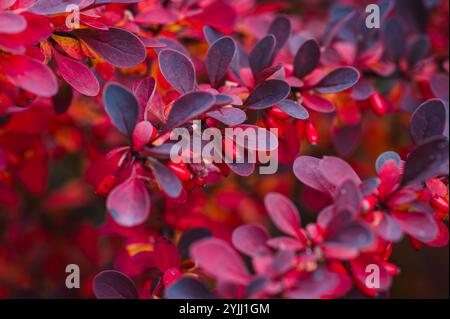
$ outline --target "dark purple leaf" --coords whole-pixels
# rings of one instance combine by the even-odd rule
[[[137,101],[133,94],[126,88],[117,83],[110,83],[104,88],[103,99],[106,111],[115,127],[125,135],[131,138],[139,117],[139,106]]]
[[[203,283],[191,277],[184,277],[169,286],[165,291],[165,297],[168,299],[181,299],[185,300],[206,299],[216,299],[216,296],[212,293],[205,287]]]
[[[442,99],[446,101],[449,101],[449,77],[448,75],[440,74],[433,74],[430,81],[430,86],[432,91],[435,96]]]
[[[152,158],[148,158],[148,162],[149,161],[152,168],[153,173],[158,184],[167,196],[171,198],[177,198],[181,195],[182,189],[182,185],[180,181],[176,175],[172,171],[159,161]]]
[[[224,36],[221,32],[209,26],[205,26],[203,30],[203,31],[205,38],[209,45],[211,45],[218,40]]]
[[[409,45],[407,54],[408,58],[409,65],[412,67],[417,63],[422,60],[425,59],[428,54],[430,50],[431,43],[429,37],[425,35],[419,35],[414,38],[412,43]]]
[[[442,136],[443,137],[433,137],[423,144],[415,148],[408,157],[406,161],[402,183],[403,186],[413,184],[418,184],[423,182],[444,172],[448,171],[449,149],[449,143],[447,138]]]
[[[139,299],[139,295],[132,281],[124,274],[120,272],[112,270],[103,271],[96,275],[93,281],[93,289],[95,294],[98,299]]]
[[[240,109],[231,107],[226,107],[215,111],[209,112],[208,111],[207,116],[217,120],[222,123],[229,126],[233,126],[241,124],[247,119],[246,113]]]
[[[85,29],[75,30],[74,33],[77,37],[84,41],[93,51],[106,61],[115,66],[121,68],[129,68],[137,65],[143,62],[146,57],[146,50],[141,40],[134,34],[125,30],[111,27],[109,30],[97,30]]]
[[[390,59],[396,62],[402,57],[406,50],[406,38],[404,30],[402,24],[395,18],[390,18],[384,23],[383,34],[384,45],[385,51]]]
[[[189,58],[190,56],[189,52],[187,50],[181,43],[176,40],[172,38],[163,37],[159,37],[158,40],[160,42],[164,44],[165,45],[165,49],[171,49],[176,51],[184,55]],[[158,54],[164,49],[157,49]]]
[[[359,145],[362,137],[362,128],[360,124],[352,126],[348,125],[333,125],[331,134],[332,141],[338,155],[344,157],[348,157],[352,155]]]
[[[309,118],[309,114],[307,110],[301,105],[294,101],[285,99],[287,100],[282,101],[277,104],[283,111],[294,118],[302,120],[305,120]]]
[[[66,13],[68,5],[75,5],[81,8],[83,8],[95,2],[94,0],[87,1],[85,0],[37,0],[27,11],[37,14],[48,15],[63,13]]]
[[[327,239],[327,243],[332,244],[336,249],[336,246],[342,246],[345,248],[358,249],[362,249],[370,247],[374,243],[375,237],[373,232],[368,227],[356,222],[351,222],[343,227],[337,232]]]
[[[431,99],[419,106],[413,114],[411,119],[410,132],[411,136],[415,144],[421,144],[430,137],[443,135],[448,124],[448,120],[447,113],[444,101],[437,99]]]
[[[191,245],[197,241],[205,238],[212,237],[212,233],[206,228],[196,227],[197,228],[192,228],[183,233],[178,243],[178,251],[180,256],[183,260],[186,259],[190,258],[190,249]]]
[[[360,77],[359,71],[352,67],[341,67],[336,69],[323,78],[315,87],[318,92],[326,94],[331,93],[336,93],[344,91],[349,88],[355,85],[358,81]]]
[[[242,253],[248,256],[255,256],[268,251],[266,244],[270,237],[267,231],[262,227],[258,225],[242,225],[233,231],[232,238],[232,242],[234,247]]]
[[[168,130],[178,127],[182,125],[188,121],[193,119],[206,112],[215,104],[215,96],[207,92],[200,92],[194,92],[188,93],[180,97],[173,105],[168,116],[166,128]]]
[[[320,59],[320,48],[318,44],[315,40],[311,39],[304,42],[303,43],[298,50],[294,62],[294,73],[297,78],[302,78],[311,73],[318,66]]]
[[[58,92],[55,96],[52,97],[52,102],[54,110],[56,114],[62,114],[66,112],[69,108],[72,102],[73,96],[73,90],[71,86],[66,83],[61,85],[60,86]]]
[[[260,110],[268,108],[284,100],[290,93],[290,86],[286,82],[279,80],[268,80],[259,85],[252,91],[250,95],[245,102],[245,104],[249,109],[256,110]]]
[[[163,49],[159,54],[158,61],[159,59],[159,65],[161,72],[165,78],[172,86],[176,90],[180,93],[184,94],[190,92],[194,90],[196,86],[196,79],[195,70],[192,61],[185,55],[179,52],[172,49]]]
[[[269,66],[269,67],[263,70],[256,76],[255,81],[256,84],[259,84],[263,82],[280,70],[283,68],[282,64],[280,64],[273,66]]]
[[[236,50],[236,45],[234,41],[231,37],[223,37],[215,42],[209,49],[207,53],[205,62],[210,82],[213,87],[217,87],[220,83],[226,74],[231,64],[235,54]]]
[[[255,78],[259,73],[265,69],[270,66],[273,60],[274,52],[276,44],[276,38],[272,35],[267,35],[259,41],[256,44],[254,48],[249,55],[249,59],[250,67],[252,71]]]
[[[230,95],[226,94],[216,94],[215,96],[216,102],[215,100],[215,105],[222,106],[233,104],[235,101],[234,97]]]
[[[380,171],[383,166],[387,160],[394,160],[398,167],[401,163],[401,159],[399,155],[395,152],[391,151],[388,151],[383,153],[377,158],[375,165],[375,166],[377,173],[380,173]]]
[[[274,35],[276,40],[276,44],[274,52],[275,57],[278,53],[284,46],[288,40],[290,36],[292,27],[289,18],[286,16],[277,16],[272,22],[268,30],[268,34],[270,34]]]

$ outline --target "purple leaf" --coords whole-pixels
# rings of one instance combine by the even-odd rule
[[[360,185],[361,181],[359,177],[348,163],[341,159],[336,157],[329,157],[329,156],[322,159],[319,164],[319,170],[323,177],[333,186],[338,187],[343,184],[347,180],[352,180],[356,185]]]
[[[287,100],[282,101],[277,104],[283,111],[294,118],[302,120],[305,120],[309,118],[309,114],[307,110],[301,105],[294,101],[285,99]]]
[[[270,237],[267,231],[262,227],[258,225],[242,225],[233,231],[232,236],[232,242],[234,247],[242,253],[248,256],[252,256],[261,254],[268,251],[266,244]]]
[[[363,101],[369,99],[372,94],[374,93],[374,89],[372,85],[367,81],[361,80],[352,88],[351,97],[356,100],[359,101]]]
[[[189,258],[190,249],[191,245],[200,240],[206,238],[212,237],[212,233],[206,228],[199,227],[195,227],[190,229],[183,233],[178,243],[178,251],[180,256],[183,260]]]
[[[115,127],[122,133],[130,138],[138,121],[139,113],[139,106],[137,101],[133,94],[126,88],[117,83],[110,83],[104,88],[103,99],[106,111]]]
[[[320,59],[320,48],[318,44],[315,40],[311,39],[302,43],[296,54],[294,62],[294,73],[297,78],[302,78],[310,74],[314,70],[315,70],[319,63]]]
[[[402,239],[403,235],[403,232],[401,227],[399,223],[396,222],[396,220],[387,214],[382,214],[382,218],[380,222],[373,226],[375,232],[384,239],[388,241],[398,242]]]
[[[241,124],[247,119],[246,113],[240,109],[231,107],[226,107],[215,111],[209,112],[208,111],[207,116],[217,120],[229,126],[233,126]]]
[[[194,92],[188,93],[180,97],[173,105],[168,116],[166,129],[170,130],[184,124],[188,121],[193,119],[206,112],[215,104],[215,96],[207,92],[200,92]]]
[[[352,67],[341,67],[336,69],[323,78],[315,87],[316,91],[324,94],[341,92],[354,86],[358,81],[360,77],[358,70]]]
[[[93,289],[95,294],[98,299],[139,299],[139,295],[131,279],[124,274],[120,272],[112,270],[103,271],[96,275],[93,281]]]
[[[205,62],[210,82],[213,87],[217,87],[220,83],[226,74],[231,64],[235,54],[236,50],[236,45],[234,41],[231,37],[223,37],[215,42],[209,49],[207,53]]]
[[[348,125],[333,125],[331,135],[332,141],[338,155],[344,157],[348,157],[352,155],[359,145],[361,140],[362,134],[362,128],[360,124],[352,126]]]
[[[337,191],[335,202],[335,208],[338,213],[342,210],[350,210],[353,215],[355,216],[359,213],[361,205],[362,198],[362,194],[358,185],[354,181],[350,180],[345,180],[340,186]]]
[[[399,223],[404,232],[418,240],[422,242],[430,242],[436,239],[438,235],[439,231],[439,227],[436,221],[432,215],[428,213],[418,212],[394,212],[393,217],[395,221]]]
[[[279,80],[268,80],[259,85],[252,91],[250,95],[245,102],[245,104],[249,109],[254,110],[260,110],[268,108],[284,100],[290,93],[290,86],[286,82]]]
[[[405,165],[402,183],[403,186],[413,184],[418,184],[423,182],[444,172],[448,171],[449,147],[448,138],[439,136],[440,137],[433,137],[429,140],[412,151],[408,157]]]
[[[277,64],[279,65],[271,66],[270,66],[263,70],[256,76],[255,81],[256,84],[259,84],[263,82],[280,70],[283,68],[282,64]]]
[[[295,161],[293,165],[293,170],[295,175],[301,182],[310,187],[314,189],[324,193],[328,193],[328,188],[324,182],[325,180],[319,170],[320,159],[314,157],[308,156],[299,156]]]
[[[108,196],[106,205],[109,212],[117,224],[126,227],[133,227],[142,224],[149,217],[151,205],[150,201],[150,197],[143,181],[143,180],[133,174],[126,181],[114,188]]]
[[[410,134],[415,144],[421,144],[430,137],[443,135],[448,124],[448,117],[444,101],[437,99],[433,99],[427,101],[419,106],[413,114],[412,116],[410,128]]]
[[[84,41],[91,49],[103,59],[114,66],[121,68],[129,68],[137,65],[143,62],[146,57],[146,50],[141,40],[134,34],[125,30],[111,27],[109,30],[97,30],[85,29],[75,30],[74,33],[77,37]]]
[[[342,228],[336,233],[329,238],[327,238],[327,243],[332,244],[336,248],[337,246],[341,246],[345,248],[354,249],[362,249],[370,247],[374,243],[375,237],[373,232],[368,227],[356,222],[351,222]]]
[[[396,62],[402,57],[406,50],[406,38],[404,30],[402,24],[395,18],[391,18],[384,23],[383,34],[384,47],[387,54],[389,58]]]
[[[417,63],[425,58],[428,54],[430,50],[430,45],[431,45],[429,37],[425,35],[420,35],[415,37],[411,45],[409,45],[407,55],[409,64],[412,68]]]
[[[185,55],[179,52],[172,49],[165,49],[160,52],[158,57],[160,70],[164,77],[172,86],[176,90],[182,94],[190,92],[194,90],[196,86],[196,76],[194,67],[192,61]]]
[[[165,297],[168,299],[185,299],[189,300],[202,299],[216,299],[216,296],[212,293],[205,287],[203,283],[194,278],[190,277],[184,277],[169,286],[165,291]]]
[[[284,233],[292,236],[297,237],[301,226],[301,222],[299,213],[297,209],[289,199],[283,195],[276,193],[269,193],[264,200],[265,206],[272,220],[278,229]]]
[[[245,285],[250,281],[251,277],[243,261],[236,251],[231,248],[225,241],[214,238],[209,238],[196,242],[191,249],[191,255],[200,268],[210,275],[213,276],[219,280],[230,283]]]
[[[240,176],[247,177],[253,174],[253,173],[255,169],[255,164],[253,163],[226,163],[226,164],[231,170],[231,171]]]
[[[276,38],[272,35],[267,35],[259,41],[256,44],[254,48],[249,55],[249,59],[250,67],[255,78],[259,73],[265,69],[270,66],[273,60],[274,52],[276,44]]]
[[[430,86],[432,91],[435,96],[442,99],[446,101],[449,101],[449,77],[448,75],[440,74],[433,74],[430,81]]]
[[[166,195],[172,198],[177,198],[181,195],[182,191],[182,185],[180,181],[176,175],[168,168],[163,164],[156,159],[148,158],[152,168],[154,176],[157,182]]]
[[[272,22],[268,30],[268,34],[272,34],[276,40],[276,45],[274,51],[274,55],[276,56],[280,50],[284,47],[290,36],[292,28],[289,18],[285,16],[277,16]]]
[[[223,33],[209,26],[205,26],[203,30],[203,31],[205,38],[209,45],[211,45],[218,40],[223,37],[224,37]]]
[[[58,14],[62,13],[66,13],[67,7],[70,5],[75,5],[81,8],[85,8],[95,2],[94,0],[88,0],[90,1],[82,0],[37,0],[27,11],[37,14],[48,15]]]
[[[288,298],[299,299],[318,299],[323,298],[329,295],[333,291],[337,289],[341,284],[340,279],[338,274],[330,271],[324,267],[320,267],[320,268],[314,271],[309,272],[305,272],[301,279],[297,282],[297,286],[292,289],[288,294]]]
[[[90,69],[79,61],[66,57],[59,53],[55,50],[53,50],[53,55],[56,61],[57,69],[60,76],[76,90],[82,94],[89,96],[98,96],[100,89],[100,85],[97,79]]]

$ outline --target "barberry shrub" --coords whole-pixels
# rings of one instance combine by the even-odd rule
[[[305,299],[387,297],[400,274],[396,247],[408,239],[414,249],[448,247],[449,171],[448,1],[379,1],[380,29],[367,25],[366,1],[334,1],[331,6],[314,2],[237,0],[227,1],[92,0],[88,1],[0,0],[0,297],[23,296],[55,297],[140,298],[282,298]],[[198,131],[212,129],[224,138],[212,146],[208,157],[195,146],[173,157],[177,142],[171,137],[181,128],[188,139],[198,138]],[[64,289],[64,270],[67,264],[78,264],[83,273],[80,291]],[[266,156],[276,156],[278,171],[270,175],[260,174]],[[240,132],[235,140],[226,135],[230,129]],[[443,256],[442,250],[437,250],[436,259]]]

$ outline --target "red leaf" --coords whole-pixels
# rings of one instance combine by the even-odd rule
[[[294,237],[298,237],[301,225],[300,215],[297,209],[290,200],[286,197],[280,194],[276,193],[269,193],[265,198],[264,202],[267,210],[272,220],[278,229],[285,233]]]
[[[141,179],[133,174],[127,180],[115,188],[108,196],[106,206],[111,215],[118,224],[125,227],[132,227],[143,223],[148,217],[150,213],[150,197],[142,179]]]
[[[192,257],[202,269],[210,275],[225,282],[244,285],[248,283],[251,277],[243,261],[236,251],[231,248],[225,241],[214,238],[209,238],[196,242],[191,249],[191,255]]]
[[[58,70],[59,75],[75,89],[82,94],[89,96],[98,96],[100,89],[100,85],[97,79],[90,69],[82,63],[62,55],[55,50],[53,50],[53,55],[55,59]]]
[[[58,90],[58,84],[55,76],[49,67],[36,60],[26,56],[10,55],[4,54],[0,60],[0,67],[7,76],[19,87],[39,96],[49,97],[55,95]]]

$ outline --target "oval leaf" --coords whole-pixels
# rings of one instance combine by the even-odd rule
[[[430,137],[443,135],[448,124],[448,118],[446,108],[444,102],[439,99],[432,99],[420,105],[417,110],[413,113],[410,128],[410,134],[415,144],[420,144]]]
[[[282,101],[289,95],[290,91],[290,86],[286,82],[279,80],[268,80],[259,85],[253,90],[248,98],[245,103],[248,108],[254,110],[260,110],[268,108]]]
[[[103,59],[113,65],[120,68],[130,68],[143,62],[146,57],[146,50],[144,45],[138,37],[132,33],[125,30],[111,27],[107,30],[97,30],[85,29],[75,30],[74,33],[77,37],[84,41],[91,49]]]
[[[297,78],[302,78],[308,75],[315,70],[319,63],[321,54],[319,45],[316,40],[311,39],[306,41],[302,44],[298,50],[294,60],[294,73]]]
[[[190,92],[194,90],[196,86],[196,79],[195,70],[192,61],[185,55],[175,50],[171,49],[163,49],[159,54],[158,58],[160,70],[164,77],[171,85],[175,90],[182,94]]]
[[[124,274],[120,272],[112,270],[103,271],[96,275],[93,281],[93,289],[95,294],[98,299],[139,299],[139,295],[131,279]]]
[[[139,115],[139,106],[137,101],[133,94],[126,88],[121,85],[114,83],[110,83],[104,88],[103,99],[106,111],[112,122],[118,130],[131,139],[135,127],[138,121]]]
[[[332,93],[336,93],[344,91],[350,88],[355,85],[358,81],[360,77],[359,71],[352,67],[342,67],[337,69],[336,69],[323,78],[315,87],[318,92],[326,94]]]
[[[208,238],[195,243],[191,249],[191,255],[198,265],[202,269],[210,275],[218,279],[229,283],[246,285],[250,280],[250,275],[243,261],[236,251],[231,248],[225,241],[214,238]]]
[[[182,189],[182,185],[180,181],[176,175],[168,168],[156,159],[149,158],[153,171],[155,177],[157,182],[166,195],[172,198],[177,198],[181,195]]]
[[[300,230],[301,224],[300,216],[298,210],[288,198],[283,195],[276,193],[269,193],[264,200],[265,206],[272,220],[278,229],[284,233],[292,236],[296,238]]]
[[[304,120],[305,120],[309,118],[309,114],[307,110],[301,105],[291,100],[286,100],[282,101],[277,104],[284,112],[297,119]]]
[[[205,62],[210,82],[213,87],[217,87],[220,83],[224,77],[230,66],[233,60],[236,50],[236,45],[234,41],[231,37],[223,37],[215,42],[209,49],[207,53]]]
[[[254,48],[249,55],[249,59],[250,67],[255,78],[262,71],[271,65],[273,58],[275,48],[276,44],[276,40],[274,35],[267,35],[259,41],[256,44]]]

